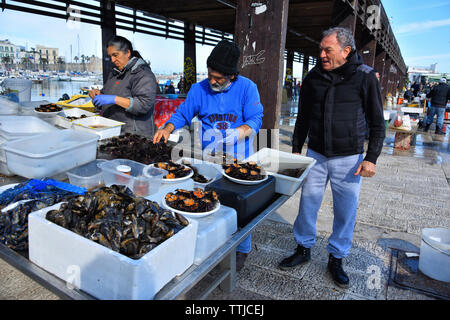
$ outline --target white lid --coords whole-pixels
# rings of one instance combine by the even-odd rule
[[[126,165],[120,165],[116,167],[117,170],[121,172],[125,172],[126,173],[131,172],[131,167]]]

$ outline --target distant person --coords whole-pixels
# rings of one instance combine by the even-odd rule
[[[89,96],[93,99],[93,103],[101,112],[102,116],[125,123],[121,131],[152,137],[156,128],[154,124],[154,107],[157,89],[157,83],[156,78],[150,67],[142,58],[139,52],[133,50],[131,42],[125,38],[120,36],[115,36],[107,42],[107,49],[108,55],[115,66],[109,76],[101,90],[95,89],[89,91]]]
[[[440,135],[446,135],[443,131],[444,117],[447,103],[450,99],[450,90],[447,84],[447,78],[442,78],[439,84],[431,89],[430,93],[427,94],[427,98],[431,98],[431,105],[430,109],[429,114],[424,120],[424,124],[425,126],[424,131],[427,132],[433,122],[434,116],[437,115],[435,134]]]
[[[157,86],[156,90],[156,94],[161,94],[161,89],[159,84],[159,80],[156,80]]]
[[[421,85],[419,83],[415,82],[414,82],[411,87],[412,88],[414,97],[417,97],[419,92],[421,88]]]
[[[175,88],[172,81],[171,83],[170,81],[170,83],[166,92],[168,94],[175,94],[176,92],[175,93]]]
[[[181,76],[179,81],[177,85],[177,87],[179,91],[180,94],[184,94],[185,92],[185,83],[184,78],[185,77]]]

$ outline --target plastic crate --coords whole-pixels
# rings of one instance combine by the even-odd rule
[[[53,176],[89,162],[96,158],[98,136],[94,134],[67,129],[58,131],[57,134],[53,132],[44,133],[25,138],[4,143],[3,148],[5,151],[8,168],[11,172],[24,177],[37,179]]]
[[[244,162],[250,161],[254,161],[256,162],[271,175],[275,178],[275,192],[278,193],[291,196],[304,184],[305,179],[316,162],[316,160],[312,158],[281,151],[269,148],[264,148],[244,160]],[[276,173],[286,169],[306,169],[299,178],[296,178]]]

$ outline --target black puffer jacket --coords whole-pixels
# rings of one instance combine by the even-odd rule
[[[368,149],[365,159],[375,164],[381,152],[385,135],[385,126],[380,86],[373,69],[363,64],[362,59],[357,52],[349,57],[347,63],[331,72],[323,70],[321,62],[309,72],[302,85],[299,103],[299,110],[293,136],[293,153],[300,153],[307,136],[309,137],[308,147],[317,152],[327,157],[344,156],[363,153],[366,130],[366,120],[370,133]]]
[[[431,106],[436,107],[445,108],[448,100],[450,100],[450,89],[447,84],[443,83],[440,83],[435,87],[431,90],[429,94],[427,94],[427,98],[431,98]]]

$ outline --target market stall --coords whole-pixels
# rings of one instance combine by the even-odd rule
[[[66,127],[42,125],[44,121],[36,117],[24,116],[0,116],[2,143],[0,147],[10,174],[1,176],[0,197],[0,258],[63,298],[80,299],[179,299],[216,266],[220,266],[221,273],[201,297],[205,298],[217,285],[232,292],[235,284],[235,249],[256,226],[279,207],[304,184],[304,180],[315,160],[271,149],[262,149],[249,158],[238,161],[223,155],[212,155],[207,159],[186,158],[172,159],[172,150],[178,146],[174,141],[153,145],[151,138],[120,132],[121,125],[104,123],[100,126],[87,126],[82,130],[77,130],[78,115],[61,111],[53,113]],[[33,132],[23,132],[22,122],[33,118],[43,126],[36,126]],[[99,117],[86,113],[83,120]],[[104,130],[116,130],[105,135]]]

